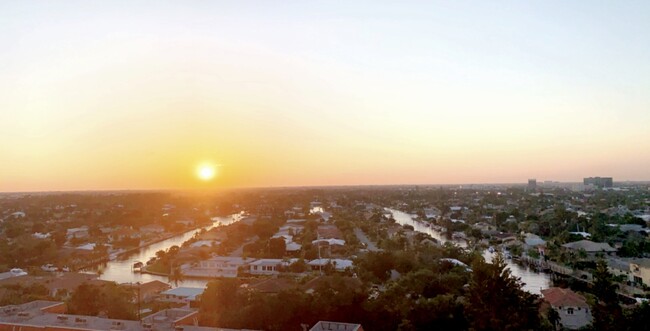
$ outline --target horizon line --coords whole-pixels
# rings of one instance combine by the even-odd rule
[[[364,187],[392,187],[415,186],[486,186],[494,185],[495,186],[526,186],[528,182],[489,182],[487,183],[424,183],[416,184],[412,183],[392,184],[359,184],[323,185],[298,185],[276,186],[241,186],[225,187],[203,188],[141,188],[123,189],[125,188],[87,189],[51,190],[0,191],[1,195],[12,194],[33,194],[56,193],[82,193],[105,192],[183,192],[218,191],[268,189],[278,189],[341,188]],[[555,181],[549,180],[547,181],[537,181],[538,185],[546,183],[559,184],[580,184],[583,182],[575,181]],[[616,183],[650,184],[650,179],[644,180],[625,180],[613,181]]]

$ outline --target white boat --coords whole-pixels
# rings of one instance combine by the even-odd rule
[[[10,270],[11,276],[13,277],[27,275],[28,273],[19,268],[14,268]]]
[[[44,271],[49,272],[55,272],[59,269],[52,264],[46,264],[42,266],[41,265],[41,269]]]

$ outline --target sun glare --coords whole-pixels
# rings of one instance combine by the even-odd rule
[[[197,174],[198,178],[204,181],[208,181],[214,178],[216,174],[216,170],[215,166],[207,164],[203,164],[197,167]]]

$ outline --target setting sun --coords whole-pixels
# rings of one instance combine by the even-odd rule
[[[216,174],[216,170],[215,166],[207,164],[203,164],[197,167],[197,174],[198,178],[204,181],[208,181],[214,178]]]

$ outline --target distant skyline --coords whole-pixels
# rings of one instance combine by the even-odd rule
[[[398,2],[264,1],[233,2],[219,1],[94,2],[80,1],[9,1],[0,3],[0,139],[0,192],[70,190],[162,189],[346,185],[526,183],[528,178],[580,183],[585,176],[613,177],[615,181],[650,181],[650,1],[497,2],[467,1]]]

